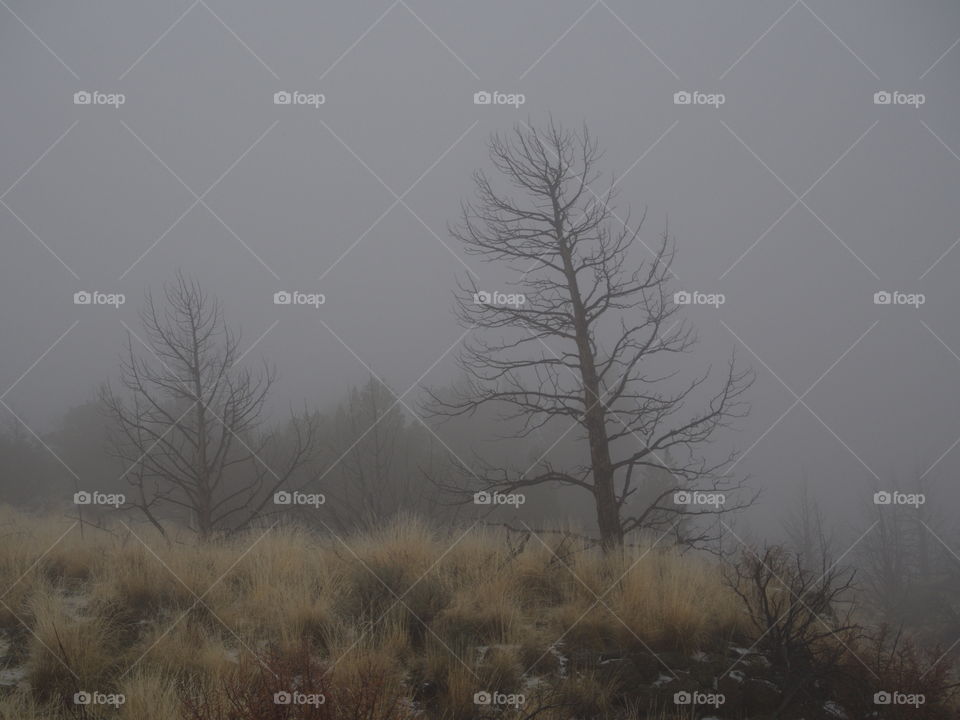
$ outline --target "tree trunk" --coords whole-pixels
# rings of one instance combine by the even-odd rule
[[[201,343],[197,335],[196,325],[191,316],[192,350],[192,365],[191,369],[194,397],[196,404],[197,442],[195,466],[196,466],[198,490],[198,505],[197,509],[198,531],[201,541],[207,541],[213,532],[213,519],[212,515],[213,501],[207,452],[209,442],[207,418],[200,352]]]
[[[607,552],[623,545],[623,535],[614,486],[614,475],[606,430],[605,407],[602,402],[596,364],[590,342],[587,316],[580,293],[575,270],[573,266],[571,249],[566,245],[559,221],[557,229],[564,269],[573,308],[575,333],[584,394],[584,424],[587,430],[590,449],[594,497],[599,531],[603,550]]]

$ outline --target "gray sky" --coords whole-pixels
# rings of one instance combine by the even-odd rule
[[[0,274],[0,393],[13,412],[41,433],[109,376],[144,293],[183,267],[219,296],[256,356],[269,356],[281,373],[277,403],[334,400],[373,371],[401,392],[416,382],[460,337],[451,310],[456,275],[471,271],[495,288],[499,272],[463,255],[445,229],[472,190],[471,171],[484,165],[486,136],[517,122],[587,124],[606,151],[605,168],[620,190],[620,213],[649,211],[642,237],[652,241],[668,221],[678,244],[678,288],[726,295],[724,306],[688,308],[702,339],[695,360],[721,362],[733,348],[758,371],[751,416],[732,439],[746,454],[738,467],[769,492],[765,513],[776,513],[804,471],[827,506],[862,496],[870,484],[892,488],[911,472],[950,487],[960,465],[960,327],[957,321],[960,220],[960,6],[953,2],[783,0],[760,2],[465,2],[410,0],[395,2],[48,2],[6,1],[0,8],[0,230],[3,252]],[[322,309],[273,305],[278,289],[325,293]],[[77,290],[125,293],[121,309],[72,304]],[[873,304],[878,290],[925,294],[923,307]],[[473,104],[479,90],[524,94],[522,107]],[[273,104],[277,90],[324,94],[323,106]],[[77,91],[124,94],[123,106],[73,104]],[[677,91],[724,94],[722,106],[674,104]],[[923,105],[874,104],[877,91],[923,94]],[[449,383],[456,374],[448,354],[422,382]]]

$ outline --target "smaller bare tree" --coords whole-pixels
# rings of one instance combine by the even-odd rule
[[[126,350],[121,360],[121,395],[108,383],[101,388],[100,400],[113,424],[109,444],[111,453],[125,465],[125,474],[135,493],[130,505],[140,510],[162,533],[162,514],[179,509],[188,512],[199,536],[207,540],[215,531],[241,529],[263,513],[274,493],[293,479],[315,454],[318,417],[314,414],[292,415],[284,437],[264,429],[263,407],[276,375],[266,363],[258,372],[240,366],[240,337],[225,325],[220,303],[202,290],[198,282],[178,272],[175,281],[164,286],[162,305],[148,292],[140,316],[145,333],[144,340],[128,334]],[[141,344],[146,354],[135,351]]]

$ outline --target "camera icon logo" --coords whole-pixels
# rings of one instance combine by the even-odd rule
[[[673,97],[673,101],[675,105],[687,105],[692,103],[692,96],[690,92],[686,91],[679,91],[674,93]]]
[[[887,91],[879,91],[874,93],[873,99],[874,105],[888,105],[892,103],[892,94]]]
[[[475,105],[488,105],[492,103],[492,96],[490,92],[484,91],[479,91],[473,94],[473,101]]]
[[[279,91],[274,93],[273,97],[273,101],[275,105],[288,105],[292,103],[292,96],[290,92],[284,91]]]
[[[90,292],[84,291],[79,291],[73,294],[73,300],[74,304],[79,305],[87,305],[92,303],[92,296]]]
[[[492,704],[493,699],[491,693],[487,691],[479,691],[473,695],[474,704],[479,705],[488,705]]]
[[[292,296],[290,292],[284,291],[281,291],[274,293],[273,300],[274,304],[281,305],[288,305],[292,303]]]
[[[892,500],[893,498],[892,493],[885,491],[879,491],[874,494],[873,498],[874,504],[879,505],[888,505],[892,504]]]
[[[692,501],[692,497],[689,491],[679,491],[674,493],[673,498],[674,504],[679,505],[689,505]]]
[[[492,296],[490,292],[485,291],[481,291],[474,294],[474,304],[481,305],[489,305],[492,301]]]
[[[679,291],[673,294],[674,303],[678,305],[688,305],[692,303],[692,294],[687,291]]]
[[[92,700],[92,696],[89,692],[85,691],[81,691],[74,694],[73,699],[74,704],[81,705],[87,705],[91,704]]]
[[[874,294],[873,298],[874,304],[879,305],[886,305],[891,304],[892,300],[892,296],[890,292],[884,291],[879,291]]]
[[[480,491],[474,494],[474,504],[481,505],[488,505],[492,504],[493,497],[490,492],[484,491]]]
[[[87,105],[91,104],[92,100],[92,96],[90,92],[84,91],[79,91],[74,93],[73,97],[73,101],[75,105]]]
[[[74,494],[73,498],[74,504],[79,505],[88,505],[92,503],[92,494],[86,491],[79,491]]]
[[[887,705],[891,704],[892,700],[892,695],[888,692],[884,691],[880,691],[875,693],[873,699],[875,704],[880,705]]]
[[[274,504],[281,505],[291,505],[293,498],[291,493],[287,491],[279,491],[274,494]]]
[[[286,691],[281,691],[274,693],[273,698],[275,704],[280,705],[289,705],[293,702],[293,697],[291,693]]]
[[[675,704],[680,705],[687,705],[691,704],[693,699],[691,693],[687,691],[679,691],[674,693],[673,700]]]

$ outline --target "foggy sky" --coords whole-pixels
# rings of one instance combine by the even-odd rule
[[[776,516],[805,472],[824,505],[847,508],[871,486],[894,487],[912,474],[950,488],[960,465],[960,325],[957,321],[960,160],[960,7],[954,2],[676,2],[467,2],[408,0],[397,2],[33,2],[10,0],[0,8],[0,235],[3,251],[0,281],[0,391],[4,402],[38,434],[49,430],[67,408],[91,398],[97,384],[115,376],[117,357],[144,294],[183,267],[223,301],[228,321],[241,327],[251,359],[269,357],[281,375],[273,407],[334,401],[373,371],[401,393],[416,383],[442,386],[456,378],[451,349],[462,332],[451,313],[457,274],[475,273],[481,286],[502,287],[503,272],[464,255],[446,230],[473,191],[471,172],[485,165],[488,134],[552,118],[574,129],[585,122],[606,152],[603,167],[620,192],[618,215],[648,213],[641,237],[651,243],[668,223],[678,242],[677,288],[725,294],[724,306],[686,309],[701,338],[696,361],[722,363],[733,350],[759,374],[750,394],[753,413],[728,440],[747,453],[737,468],[766,490],[764,513]],[[78,290],[125,293],[121,309],[73,305]],[[273,305],[277,290],[324,293],[321,309]],[[74,105],[73,94],[83,90],[125,94],[122,107]],[[875,291],[924,293],[921,308],[874,305]],[[473,104],[479,90],[525,94],[521,108]],[[675,105],[674,92],[724,93],[722,107]],[[324,93],[319,107],[274,105],[274,92]],[[923,106],[873,104],[877,91],[924,94]]]

